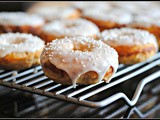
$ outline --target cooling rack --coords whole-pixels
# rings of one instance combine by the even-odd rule
[[[129,106],[134,106],[137,102],[143,90],[147,84],[151,82],[160,78],[160,52],[153,57],[147,61],[130,66],[121,65],[120,64],[117,72],[114,76],[110,83],[100,82],[96,84],[86,86],[78,85],[77,85],[75,89],[71,86],[66,86],[59,84],[56,83],[45,76],[42,70],[41,66],[21,71],[8,71],[0,70],[0,85],[1,85],[12,88],[30,92],[41,95],[66,101],[90,107],[103,107],[108,105],[120,99],[124,100]],[[112,88],[116,87],[117,86],[121,87],[125,90],[125,86],[120,86],[122,82],[123,83],[131,80],[135,80],[136,75],[141,77],[142,73],[147,73],[148,70],[150,74],[145,75],[142,79],[141,78],[136,86],[136,87],[135,91],[131,97],[126,94],[125,92],[119,91],[114,92],[111,95],[108,91]],[[103,95],[103,99],[101,98],[97,100],[91,99],[93,98],[97,98],[98,94],[100,94],[105,91],[107,96]]]

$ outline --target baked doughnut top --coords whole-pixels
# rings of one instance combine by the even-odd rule
[[[0,12],[0,25],[7,25],[20,26],[25,25],[36,26],[43,25],[44,23],[44,19],[39,16],[35,15],[30,15],[26,13],[22,12]]]
[[[99,35],[99,31],[100,32],[98,27],[93,23],[87,20],[83,19],[77,19],[75,20],[56,20],[52,22],[47,24],[42,28],[43,32],[47,33],[52,35],[52,34],[60,37],[61,36],[73,37],[76,36],[88,36],[95,35],[93,34]]]
[[[131,13],[126,11],[127,10],[112,8],[114,9],[109,9],[109,10],[105,8],[94,9],[90,8],[91,9],[85,9],[82,14],[83,16],[91,19],[105,21],[110,21],[115,22],[121,24],[127,24],[131,22],[132,21],[132,17]]]
[[[155,45],[156,49],[158,49],[157,42],[155,36],[147,31],[143,30],[128,28],[115,29],[117,28],[109,30],[107,30],[103,31],[101,35],[103,41],[108,44],[112,46],[142,46],[148,44],[154,44],[154,47]]]
[[[132,27],[132,26],[135,27],[148,27],[155,26],[160,27],[160,8],[154,7],[156,8],[149,8],[145,10],[141,10],[141,11],[135,13],[133,17],[133,21],[128,25]]]
[[[160,17],[158,18],[159,17],[154,17],[147,15],[138,15],[133,19],[132,23],[129,24],[129,26],[134,27],[148,27],[155,26],[160,27]]]
[[[0,57],[3,57],[13,52],[35,52],[35,51],[43,49],[44,45],[44,43],[41,39],[37,37],[32,35],[33,34],[17,33],[8,33],[4,34],[1,34],[0,37]]]
[[[112,8],[111,4],[104,2],[96,2],[98,1],[94,2],[96,1],[92,2],[91,1],[87,1],[83,2],[85,1],[81,2],[83,1],[79,2],[75,1],[77,2],[73,2],[72,6],[79,9],[83,11],[84,10],[92,8],[93,9],[103,8],[108,9]]]
[[[69,17],[71,15],[75,13],[76,9],[72,7],[68,6],[41,6],[43,7],[39,7],[32,9],[34,10],[29,11],[29,13],[34,14],[36,14],[43,17],[45,19],[49,21],[55,20],[58,19],[65,19]]]
[[[118,1],[114,2],[113,0],[112,4],[113,6],[124,9],[133,13],[144,12],[146,12],[142,10],[148,10],[150,6],[151,8],[155,7],[155,3],[154,5],[153,2],[149,1]]]

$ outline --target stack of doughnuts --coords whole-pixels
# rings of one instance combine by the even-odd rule
[[[145,61],[155,55],[158,51],[158,42],[160,44],[160,29],[159,25],[160,9],[157,8],[155,4],[139,4],[131,5],[131,3],[107,2],[73,2],[72,4],[64,5],[56,5],[42,4],[39,6],[35,5],[25,12],[0,12],[0,68],[7,70],[23,70],[37,65],[41,65],[45,75],[56,82],[65,85],[72,85],[76,86],[76,84],[88,85],[97,83],[101,81],[109,82],[117,71],[119,63],[121,64],[130,65]],[[153,7],[146,9],[149,5]]]

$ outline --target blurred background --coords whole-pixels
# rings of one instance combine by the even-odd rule
[[[32,5],[46,5],[61,4],[66,5],[72,3],[70,2],[53,2],[55,1],[51,2],[45,2],[41,1],[43,2],[0,2],[0,11],[25,11]]]
[[[35,3],[36,2],[0,2],[0,11],[24,11],[31,5]]]
[[[30,5],[34,5],[36,6],[43,5],[41,6],[45,5],[43,6],[48,5],[54,5],[52,4],[57,5],[55,4],[67,5],[73,3],[68,1],[64,1],[56,2],[57,1],[49,2],[43,2],[45,1],[39,2],[35,2],[31,1],[33,2],[0,2],[0,11],[25,11],[30,7],[32,6]],[[155,4],[160,4],[160,2],[158,1],[154,1]],[[150,1],[143,1],[145,3],[146,2],[152,2]],[[108,1],[111,2],[115,2],[113,1]],[[121,1],[119,2],[123,2],[125,1]],[[142,1],[138,1],[138,2],[142,2]],[[92,1],[95,2],[97,1]],[[99,0],[98,2],[100,2]]]

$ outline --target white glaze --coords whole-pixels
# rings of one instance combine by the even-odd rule
[[[127,26],[129,27],[150,27],[154,25],[155,26],[156,26],[160,27],[160,8],[158,7],[152,7],[150,6],[149,8],[145,8],[140,10],[141,11],[134,11],[133,18],[132,22]]]
[[[142,7],[136,9],[133,11],[133,15],[142,15],[146,16],[155,17],[159,17],[160,15],[160,8],[155,6],[156,7],[154,7],[150,5],[151,6],[146,7],[142,8],[144,7],[140,8]],[[135,17],[136,17],[137,16],[135,16]]]
[[[41,62],[44,63],[49,60],[49,61],[59,69],[61,69],[68,73],[68,74],[72,81],[74,87],[75,85],[76,87],[76,82],[79,77],[83,74],[90,71],[94,71],[97,72],[98,76],[98,80],[101,81],[105,75],[106,72],[109,68],[111,66],[113,67],[114,73],[115,73],[118,67],[118,55],[116,51],[112,48],[101,41],[97,41],[90,38],[82,37],[75,37],[73,38],[66,38],[55,40],[48,44],[45,48],[42,55],[41,56]],[[80,46],[85,46],[85,48],[89,47],[83,52],[79,50],[77,50]],[[113,75],[112,76],[107,82],[109,82]],[[76,48],[76,50],[74,50],[72,49]],[[90,51],[87,50],[90,49]]]
[[[44,32],[53,35],[51,34],[58,36],[65,36],[69,37],[80,36],[88,36],[99,35],[100,32],[98,27],[93,23],[84,19],[78,19],[74,20],[56,20],[52,22],[45,25],[42,29]]]
[[[131,12],[135,13],[136,11],[136,13],[141,12],[143,12],[143,10],[146,10],[150,8],[150,7],[154,7],[156,5],[152,4],[155,2],[143,1],[137,1],[139,2],[133,1],[134,2],[130,1],[119,1],[115,2],[116,1],[112,2],[112,5],[119,8],[124,9]]]
[[[79,9],[83,11],[84,10],[92,8],[93,9],[97,9],[101,8],[110,9],[112,8],[112,5],[107,2],[103,2],[105,1],[101,2],[97,1],[99,2],[95,1],[97,2],[93,1],[95,2],[87,1],[83,2],[85,1],[82,2],[81,0],[80,2],[76,1],[77,2],[73,2],[73,5],[74,7]]]
[[[113,9],[115,8],[109,10],[107,9],[101,8],[97,9],[93,9],[92,8],[84,10],[82,14],[83,14],[84,17],[88,17],[93,19],[105,21],[111,21],[121,24],[127,24],[131,22],[132,21],[132,17],[131,13],[126,11],[127,10],[119,9],[115,9],[117,8]]]
[[[107,30],[103,31],[101,35],[102,39],[102,41],[109,45],[114,46],[125,45],[129,46],[140,45],[144,45],[149,43],[153,43],[155,46],[158,51],[158,48],[157,41],[155,37],[155,36],[147,31],[143,30],[128,28],[123,28],[119,29],[115,29]]]
[[[39,16],[35,15],[30,15],[26,13],[22,12],[0,12],[0,24],[3,25],[11,25],[16,26],[27,25],[31,25],[36,26],[43,25],[44,23],[44,19]]]
[[[13,52],[34,52],[38,50],[43,49],[44,45],[44,42],[39,38],[30,34],[20,33],[8,33],[4,34],[1,34],[0,37],[0,56],[1,58]]]
[[[50,21],[58,19],[66,19],[71,16],[71,15],[75,13],[76,9],[71,7],[59,6],[42,6],[44,7],[39,7],[34,9],[31,11],[30,12],[30,13],[39,15],[40,16],[49,21]]]
[[[158,10],[156,11],[152,10],[145,13],[146,14],[140,13],[134,16],[133,21],[127,26],[132,27],[150,27],[154,25],[155,26],[156,26],[160,27],[160,8],[158,12]]]

